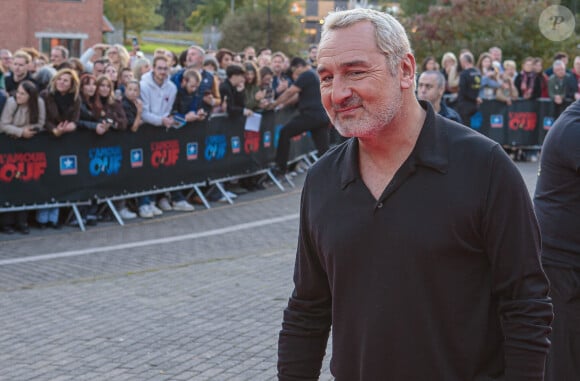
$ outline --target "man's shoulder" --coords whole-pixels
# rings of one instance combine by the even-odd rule
[[[575,101],[568,107],[556,121],[548,133],[544,142],[544,148],[555,145],[557,149],[563,143],[571,139],[573,134],[575,136],[573,144],[576,144],[579,137],[580,139],[580,131],[577,127],[580,122],[580,101]]]
[[[458,122],[441,115],[436,115],[436,127],[438,130],[438,134],[441,134],[445,135],[450,153],[459,152],[465,152],[466,157],[473,157],[477,155],[487,155],[490,151],[495,149],[499,144],[480,133]]]
[[[309,169],[308,173],[309,177],[318,181],[326,182],[332,178],[340,178],[340,174],[346,167],[349,163],[348,160],[349,152],[352,148],[353,140],[354,138],[332,147]],[[341,168],[340,172],[337,168]]]

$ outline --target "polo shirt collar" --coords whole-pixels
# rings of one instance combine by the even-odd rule
[[[426,110],[427,114],[423,125],[415,146],[406,162],[413,161],[415,165],[430,168],[441,173],[446,173],[448,166],[448,140],[446,128],[449,126],[443,125],[443,117],[436,115],[430,103],[426,101],[419,101],[422,108]],[[346,169],[342,172],[341,179],[341,185],[343,189],[349,184],[359,178],[360,174],[358,162],[359,158],[359,143],[357,138],[352,138],[347,141],[345,151],[344,159],[346,163]]]

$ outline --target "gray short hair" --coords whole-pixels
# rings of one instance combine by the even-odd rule
[[[332,12],[326,17],[323,26],[321,40],[324,39],[325,35],[330,31],[349,27],[360,22],[368,21],[375,27],[375,41],[378,49],[386,56],[387,64],[392,75],[396,75],[397,67],[408,53],[412,53],[410,43],[407,35],[403,27],[395,18],[388,14],[369,9],[358,8],[356,9]]]
[[[564,68],[566,67],[565,63],[561,60],[556,60],[555,62],[554,60],[553,67],[554,69],[558,67],[562,67]]]
[[[429,70],[431,71],[426,71],[422,73],[421,73],[420,77],[424,75],[432,75],[436,76],[437,83],[437,87],[440,88],[445,88],[445,78],[441,72],[439,71],[433,70]]]

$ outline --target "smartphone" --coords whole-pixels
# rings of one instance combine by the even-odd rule
[[[137,37],[133,37],[132,40],[132,45],[134,49],[139,50],[138,38]]]

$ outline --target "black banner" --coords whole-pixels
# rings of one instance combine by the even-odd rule
[[[521,100],[515,101],[509,106],[505,103],[497,101],[484,101],[480,106],[479,110],[482,115],[482,123],[480,132],[495,141],[506,146],[522,147],[539,146],[542,144],[546,134],[555,120],[555,110],[554,103],[548,99],[541,99],[537,100]]]
[[[259,132],[244,131],[245,118],[232,119],[226,116],[218,116],[205,121],[188,124],[180,129],[168,129],[147,125],[142,126],[137,133],[122,131],[111,131],[99,137],[94,131],[80,130],[57,138],[46,132],[39,134],[31,139],[13,139],[5,135],[0,135],[0,208],[5,208],[48,203],[61,203],[86,201],[94,197],[103,199],[223,178],[253,173],[268,166],[274,160],[280,128],[291,116],[291,112],[283,110],[279,112],[267,112],[263,114]],[[293,139],[290,159],[312,151],[314,146],[305,133]]]

